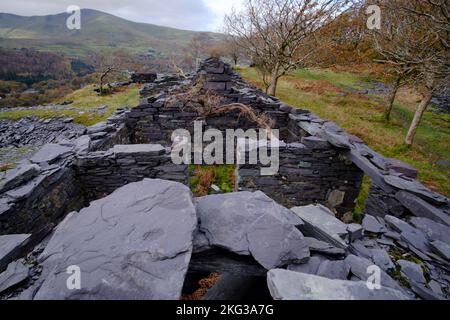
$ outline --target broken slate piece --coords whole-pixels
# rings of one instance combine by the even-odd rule
[[[434,252],[435,252],[442,257],[448,261],[450,261],[450,245],[447,244],[439,240],[435,240],[437,241],[430,242],[430,246]]]
[[[361,280],[366,281],[372,274],[369,269],[375,264],[371,261],[354,255],[350,255],[346,257],[345,261],[350,267],[350,272]],[[381,283],[383,286],[391,288],[402,291],[403,290],[397,282],[393,279],[385,272],[381,269]]]
[[[350,267],[349,266],[345,261],[332,261],[328,260],[323,262],[322,262],[319,267],[317,273],[318,276],[324,277],[330,279],[334,279],[347,280],[348,275],[350,271]]]
[[[321,263],[329,260],[324,257],[319,255],[315,255],[317,256],[312,256],[306,263],[300,264],[293,264],[288,266],[287,270],[298,272],[310,274],[317,274],[318,269]]]
[[[0,271],[4,270],[7,266],[20,252],[21,248],[25,245],[27,241],[31,236],[30,234],[20,234],[16,235],[6,235],[0,236]]]
[[[348,236],[347,225],[335,217],[329,209],[321,205],[308,205],[310,206],[296,207],[290,209],[301,218],[306,223],[299,228],[304,234],[330,243],[333,245],[343,249],[347,249],[347,244],[345,240]]]
[[[249,245],[249,251],[258,263],[268,270],[275,268],[282,267],[294,263],[301,263],[307,261],[310,256],[308,244],[299,230],[292,225],[282,223],[276,217],[269,215],[263,215],[249,226],[247,232],[247,237]]]
[[[39,174],[41,168],[35,164],[29,164],[27,165],[23,165],[18,167],[14,169],[8,170],[3,178],[0,182],[0,193],[8,191],[21,185],[22,184],[27,182]]]
[[[417,264],[406,260],[400,260],[396,262],[400,265],[401,269],[401,273],[407,278],[409,282],[413,281],[417,283],[426,284],[426,280],[423,274],[423,271],[420,265]]]
[[[0,274],[0,293],[1,293],[19,284],[28,279],[29,275],[29,268],[20,260],[10,263],[7,268],[4,272]]]
[[[363,227],[365,231],[372,233],[379,234],[383,233],[387,231],[385,227],[373,216],[366,214],[363,219],[362,226]]]
[[[439,240],[448,244],[450,244],[450,227],[446,225],[438,223],[432,220],[425,218],[418,217],[414,217],[409,221],[413,226],[425,233],[428,238],[433,241],[435,240]]]
[[[363,228],[361,225],[357,224],[349,224],[348,226],[347,224],[347,229],[349,236],[349,241],[351,242],[361,239],[363,236]]]
[[[395,269],[395,266],[390,257],[388,253],[383,249],[372,249],[371,252],[371,258],[374,263],[382,269],[387,272],[389,270]]]
[[[37,164],[46,162],[51,164],[64,157],[72,153],[73,149],[72,147],[68,147],[57,144],[46,144],[35,154],[33,156],[30,161]]]
[[[359,281],[360,282],[340,280],[333,280],[313,275],[306,274],[279,269],[275,269],[268,272],[267,277],[267,281],[270,292],[274,300],[408,300],[409,298],[401,292],[390,288],[383,287],[379,290],[370,290],[365,282]]]

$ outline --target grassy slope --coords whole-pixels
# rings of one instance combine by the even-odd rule
[[[133,85],[111,95],[104,96],[100,96],[92,90],[95,88],[91,85],[79,90],[75,91],[59,101],[73,101],[71,108],[59,110],[24,110],[0,112],[0,119],[8,119],[17,120],[26,116],[35,115],[41,118],[66,117],[73,117],[75,122],[89,126],[104,120],[108,117],[119,107],[133,107],[137,105],[139,97],[138,92],[139,85]],[[104,105],[108,106],[107,111],[103,114],[97,114],[92,111],[97,108]]]
[[[370,97],[349,93],[348,89],[358,87],[361,83],[370,80],[370,76],[319,70],[299,70],[281,80],[277,95],[283,101],[294,106],[310,110],[322,118],[332,120],[349,132],[363,139],[370,147],[386,156],[399,159],[413,166],[419,170],[419,179],[430,188],[450,196],[449,168],[436,166],[436,161],[442,159],[450,159],[450,116],[427,112],[417,133],[415,144],[412,149],[406,148],[403,143],[417,100],[412,98],[412,94],[408,92],[402,93],[394,109],[392,122],[388,123],[382,120],[383,107],[379,97]],[[257,86],[262,87],[262,83],[254,69],[247,68],[238,70],[245,79]],[[367,194],[370,181],[366,179],[357,207],[361,208],[365,194]]]

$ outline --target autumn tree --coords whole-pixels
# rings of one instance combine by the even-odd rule
[[[272,95],[276,94],[278,80],[292,70],[307,67],[311,58],[315,53],[319,43],[315,37],[315,33],[331,21],[345,8],[349,1],[343,0],[327,0],[323,1],[309,0],[246,0],[244,8],[241,12],[234,11],[225,17],[225,29],[236,45],[243,49],[252,60],[262,75],[267,88],[267,92]]]
[[[387,65],[396,79],[394,87],[388,101],[385,113],[385,119],[389,118],[398,88],[404,83],[414,84],[424,96],[417,108],[405,141],[409,147],[413,144],[414,137],[421,119],[435,92],[449,85],[449,52],[448,43],[449,29],[448,0],[381,0],[377,2],[383,13],[383,24],[381,30],[374,32],[374,46],[381,57],[380,61]]]

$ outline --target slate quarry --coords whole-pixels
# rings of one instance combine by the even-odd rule
[[[417,171],[397,160],[385,158],[333,123],[323,120],[306,110],[293,108],[245,83],[228,65],[213,57],[203,63],[197,74],[189,76],[144,74],[136,76],[135,81],[142,84],[140,105],[131,109],[121,108],[105,121],[58,139],[43,142],[43,146],[15,168],[0,175],[0,299],[100,299],[180,299],[198,289],[198,281],[216,271],[220,278],[202,299],[241,299],[260,298],[282,300],[340,300],[357,299],[396,300],[414,299],[437,300],[449,299],[450,275],[450,200],[426,188],[416,180]],[[186,110],[182,100],[173,99],[193,88],[203,91],[211,90],[228,102],[242,103],[271,118],[280,129],[280,171],[275,176],[261,176],[261,166],[236,164],[236,191],[195,198],[189,188],[190,171],[187,165],[174,165],[169,157],[173,147],[169,133],[178,128],[192,129],[192,121],[200,117],[194,110]],[[203,118],[204,126],[221,130],[257,128],[257,124],[232,112]],[[344,223],[342,217],[353,210],[364,174],[373,181],[361,223]],[[74,265],[80,273],[80,288],[67,286]],[[372,290],[368,285],[374,266],[379,272],[380,287]]]

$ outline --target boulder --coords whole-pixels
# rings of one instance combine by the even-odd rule
[[[304,261],[309,257],[309,250],[301,232],[295,227],[304,223],[290,211],[276,203],[260,191],[254,193],[248,192],[242,192],[202,197],[197,199],[197,211],[200,223],[199,230],[204,233],[210,245],[228,250],[241,255],[251,255],[263,266],[267,269]]]
[[[182,184],[161,180],[144,179],[143,181],[130,184],[118,189],[109,196],[91,203],[89,207],[71,214],[59,225],[39,259],[43,269],[42,276],[43,282],[34,298],[39,299],[92,299],[97,300],[122,299],[154,299],[158,300],[179,299],[192,251],[193,235],[197,225],[195,208],[192,202],[190,190]],[[81,289],[70,290],[66,285],[69,276],[66,272],[70,266],[78,266],[80,271]]]
[[[359,281],[334,280],[312,275],[305,274],[281,269],[275,269],[268,272],[267,279],[269,290],[272,296],[276,300],[408,300],[409,298],[401,292],[390,288],[383,287],[379,290],[370,290],[365,282]]]

